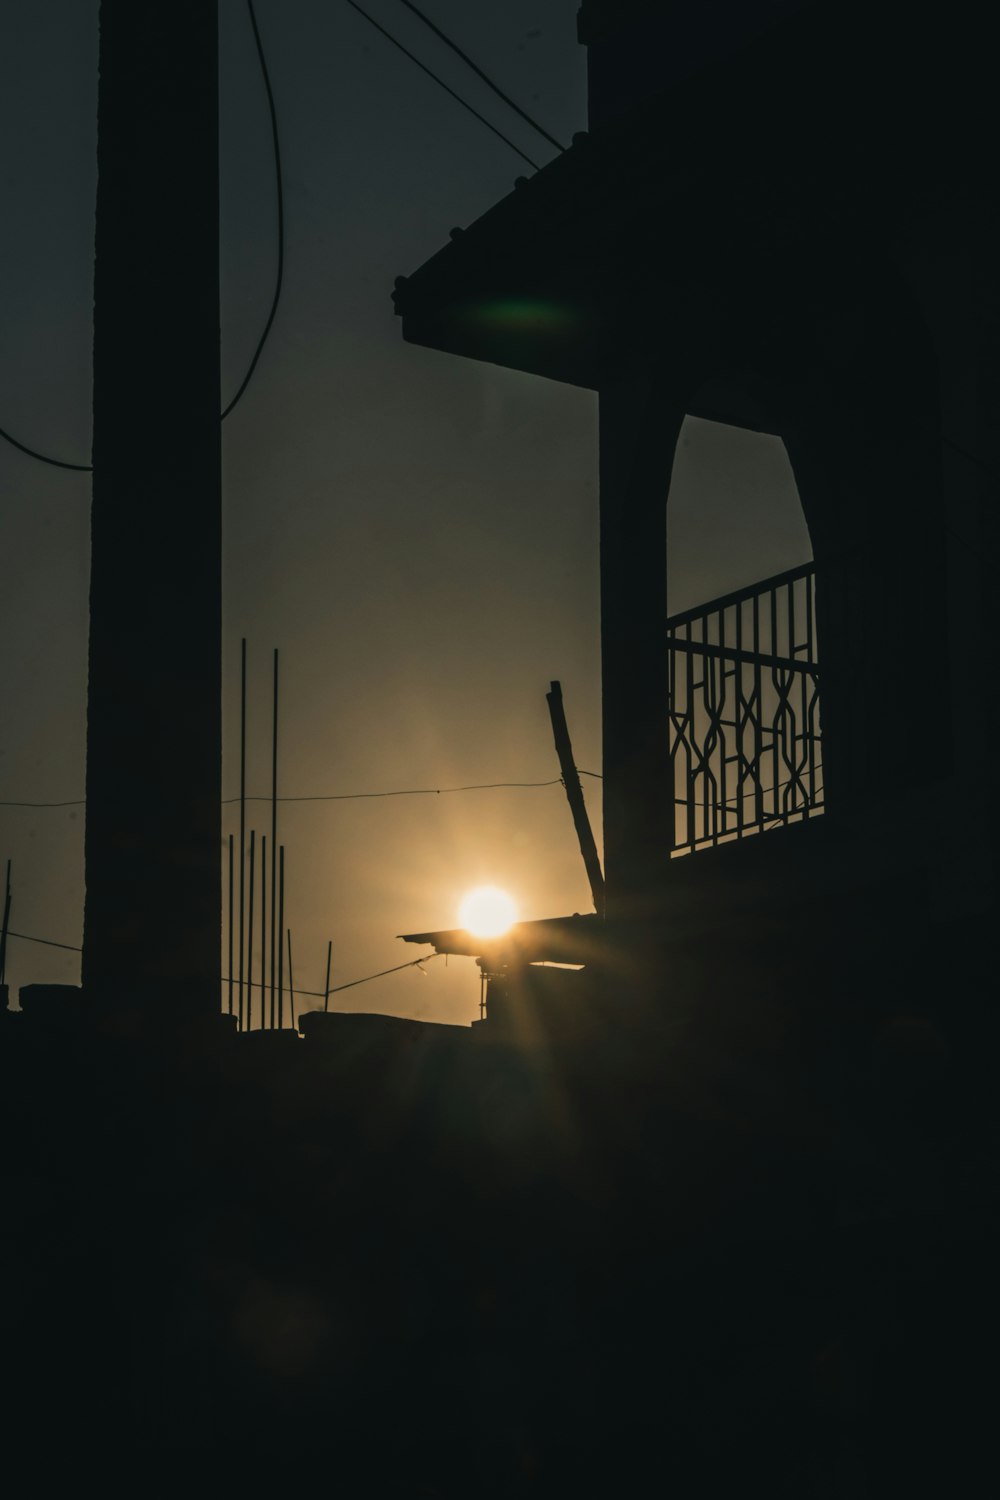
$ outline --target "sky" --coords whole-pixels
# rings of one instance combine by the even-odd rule
[[[224,797],[238,793],[239,641],[247,637],[250,681],[248,792],[269,793],[271,652],[282,652],[281,794],[292,797],[551,780],[559,775],[544,694],[560,679],[578,767],[601,771],[596,395],[554,382],[405,345],[390,300],[395,276],[409,273],[510,189],[526,165],[340,0],[255,0],[278,112],[286,203],[285,283],[275,325],[247,394],[223,428]],[[89,462],[98,0],[8,0],[0,12],[0,167],[6,231],[0,239],[0,425],[31,446],[73,462]],[[330,939],[336,986],[415,957],[396,934],[455,926],[460,897],[477,883],[508,888],[525,919],[591,910],[588,882],[560,786],[283,804],[279,827],[287,858],[286,915],[293,934],[296,987],[321,989]],[[0,802],[78,800],[84,788],[90,478],[43,466],[0,442]],[[670,608],[679,610],[804,561],[812,554],[781,442],[689,419],[677,450],[668,506]],[[275,201],[268,114],[244,0],[220,0],[222,400],[238,386],[267,314],[275,268]],[[427,0],[426,12],[559,140],[586,126],[586,52],[576,41],[576,0]],[[0,860],[13,860],[13,930],[71,945],[82,942],[84,808],[0,808]],[[478,1014],[479,980],[472,960],[439,960],[335,995],[333,1005],[465,1024]],[[370,0],[370,12],[540,164],[555,154],[395,0]],[[6,972],[9,984],[79,982],[79,954],[11,939]],[[600,781],[586,778],[585,793],[600,847]],[[268,831],[269,808],[251,803],[246,826]],[[237,824],[233,807],[223,810],[219,859]]]

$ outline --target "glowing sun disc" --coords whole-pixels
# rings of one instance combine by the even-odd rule
[[[459,921],[466,930],[478,937],[497,937],[506,932],[516,920],[517,910],[513,899],[505,892],[497,887],[485,886],[469,892],[463,899],[459,908]]]

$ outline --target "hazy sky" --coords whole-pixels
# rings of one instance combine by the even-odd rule
[[[224,427],[225,796],[237,793],[239,641],[247,636],[251,673],[249,791],[269,791],[270,651],[282,650],[282,792],[288,796],[549,779],[558,774],[544,693],[560,677],[578,765],[600,771],[596,399],[591,393],[404,345],[390,302],[391,286],[510,189],[525,165],[339,0],[256,0],[280,120],[286,195],[286,284],[275,327],[248,393]],[[5,227],[0,242],[0,423],[26,443],[72,461],[89,461],[97,39],[97,0],[8,0],[0,12],[0,130]],[[297,984],[319,989],[332,937],[335,985],[415,956],[394,934],[453,925],[459,897],[476,882],[507,886],[528,918],[590,909],[589,890],[562,789],[555,788],[290,805],[280,811]],[[83,796],[90,478],[43,467],[0,443],[0,684],[0,800],[55,801]],[[679,447],[670,502],[671,602],[677,609],[805,560],[809,546],[780,442],[691,421]],[[274,187],[267,113],[244,0],[221,0],[222,330],[224,399],[237,386],[266,314],[275,266]],[[557,137],[586,126],[585,52],[575,41],[576,0],[427,0],[427,11]],[[83,809],[0,809],[0,859],[14,859],[14,929],[78,945],[83,927]],[[425,979],[413,970],[344,993],[339,1005],[466,1022],[478,1013],[478,980],[472,960],[435,961]],[[540,163],[554,154],[394,0],[371,0],[367,8]],[[79,956],[11,940],[9,983],[78,981]],[[599,781],[584,786],[599,836]],[[269,828],[264,803],[251,806],[247,827]],[[227,809],[222,842],[237,822]]]

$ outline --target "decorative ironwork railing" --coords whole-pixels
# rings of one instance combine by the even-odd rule
[[[819,681],[815,611],[815,568],[809,563],[668,619],[670,755],[676,813],[674,855],[681,854],[817,815],[823,808]]]

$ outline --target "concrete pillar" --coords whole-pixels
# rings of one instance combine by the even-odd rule
[[[84,988],[97,1007],[119,1012],[127,1025],[218,1011],[220,962],[221,564],[218,236],[218,21],[216,0],[101,0],[97,225],[96,229],[92,553],[89,668]]]
[[[668,754],[668,661],[666,647],[666,508],[672,461],[685,411],[652,371],[630,363],[602,375],[600,394],[600,508],[605,869],[608,921],[640,922],[655,914],[658,890],[673,842],[673,797]]]

